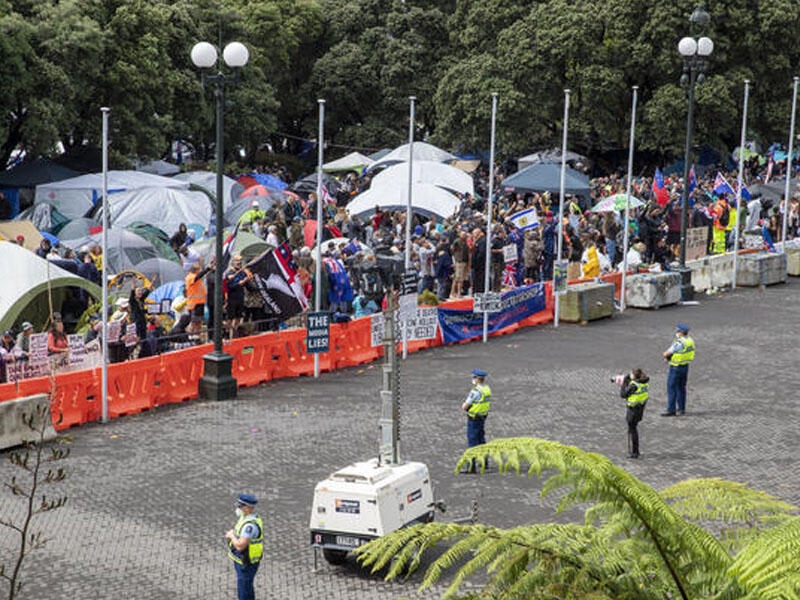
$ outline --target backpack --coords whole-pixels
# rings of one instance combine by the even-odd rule
[[[365,297],[371,300],[378,302],[382,300],[384,293],[384,288],[380,271],[377,267],[372,267],[362,272],[361,277],[361,289]]]

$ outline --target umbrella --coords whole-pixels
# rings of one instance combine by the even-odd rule
[[[159,257],[145,260],[134,266],[134,270],[138,271],[152,281],[161,282],[183,281],[185,275],[182,266],[175,262]]]
[[[301,179],[293,184],[290,189],[292,191],[302,195],[307,196],[311,193],[316,193],[317,189],[317,174],[316,172]],[[327,173],[323,173],[322,180],[323,186],[331,196],[335,196],[339,189],[339,182]]]
[[[286,189],[289,185],[279,178],[273,175],[256,173],[241,176],[236,180],[246,188],[256,185],[261,185],[265,187],[280,190]]]
[[[165,283],[156,288],[147,298],[155,302],[160,303],[165,299],[172,300],[182,294],[183,290],[184,282],[182,281],[172,281],[168,283]]]
[[[265,187],[264,185],[258,184],[259,185],[252,186],[248,188],[243,192],[238,195],[238,199],[246,198],[250,199],[255,198],[259,199],[264,198],[268,198],[281,191],[274,188]]]
[[[593,212],[608,212],[625,210],[627,198],[628,198],[627,194],[619,193],[604,198],[590,210]],[[634,208],[645,205],[643,201],[631,195],[630,198],[630,208]]]
[[[59,238],[52,234],[48,232],[44,231],[39,231],[40,235],[44,238],[51,242],[52,247],[56,245],[60,242]]]

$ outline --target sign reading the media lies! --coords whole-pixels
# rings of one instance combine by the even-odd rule
[[[330,329],[330,313],[326,312],[311,312],[307,314],[307,324],[306,347],[309,354],[327,353],[329,351]]]

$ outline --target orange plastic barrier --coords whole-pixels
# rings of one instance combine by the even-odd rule
[[[49,377],[38,377],[36,378],[22,379],[17,382],[17,392],[16,397],[24,397],[39,394],[50,394],[53,385]]]
[[[100,417],[102,400],[101,391],[100,369],[96,368],[90,370],[65,373],[55,375],[55,385],[51,405],[51,416],[55,429],[63,430],[73,426],[96,420]]]
[[[287,329],[277,332],[281,350],[286,350],[280,356],[278,370],[287,377],[306,375],[314,375],[314,355],[307,353],[305,343],[306,329]],[[320,371],[331,371],[334,367],[331,353],[320,353]]]
[[[245,387],[257,385],[264,383],[274,378],[277,361],[278,334],[274,331],[256,336],[234,339],[224,350],[233,356],[233,363],[232,374],[240,387]]]
[[[159,396],[160,402],[169,403],[179,402],[198,397],[198,382],[203,373],[203,363],[202,356],[212,351],[213,346],[208,344],[203,346],[199,346],[160,355],[161,365],[161,375]]]
[[[108,369],[108,411],[109,417],[113,418],[123,415],[136,413],[152,409],[157,403],[157,396],[160,392],[160,380],[162,367],[160,355],[128,362],[111,364]]]
[[[342,368],[364,364],[376,360],[381,354],[380,347],[372,347],[371,332],[371,317],[363,317],[346,323],[338,324],[331,326],[331,346],[336,368]]]
[[[12,382],[13,383],[8,383],[0,384],[0,402],[6,400],[10,400],[18,397],[17,387],[16,383]]]

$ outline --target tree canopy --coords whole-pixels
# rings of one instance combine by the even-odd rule
[[[526,471],[529,476],[545,476],[540,495],[558,494],[558,511],[585,506],[583,523],[527,523],[508,530],[479,524],[432,523],[401,529],[358,548],[359,560],[375,571],[387,568],[387,580],[418,568],[423,553],[442,541],[449,547],[428,566],[421,587],[433,586],[448,570],[455,571],[444,597],[455,597],[463,584],[479,572],[485,572],[480,597],[502,600],[541,598],[609,599],[694,598],[732,599],[737,598],[800,598],[800,579],[796,576],[800,561],[800,517],[794,516],[796,508],[764,492],[755,491],[742,484],[715,478],[686,480],[658,492],[605,457],[551,441],[533,438],[506,438],[468,449],[462,456],[456,471],[475,460],[483,467],[490,458],[502,473]]]
[[[682,154],[687,109],[676,42],[690,32],[691,1],[655,4],[641,0],[516,0],[149,0],[0,0],[0,77],[0,157],[5,162],[19,148],[30,156],[49,155],[83,145],[99,145],[102,106],[110,106],[114,157],[163,157],[177,137],[191,142],[206,156],[213,152],[214,125],[213,98],[188,58],[196,41],[243,41],[252,55],[237,84],[226,89],[226,149],[251,161],[261,147],[294,151],[302,140],[317,137],[317,98],[326,99],[326,139],[333,149],[369,149],[400,144],[407,139],[409,96],[416,96],[416,137],[464,152],[488,147],[492,92],[499,94],[497,138],[501,156],[560,145],[565,87],[571,90],[569,147],[594,157],[627,146],[632,86],[640,87],[636,147],[666,157]],[[800,29],[800,4],[787,0],[721,0],[710,6],[711,21],[705,33],[716,47],[708,62],[705,81],[696,88],[696,142],[726,152],[738,145],[744,78],[752,81],[748,136],[764,142],[785,141],[790,115],[792,78],[800,65],[800,46],[782,43]]]

